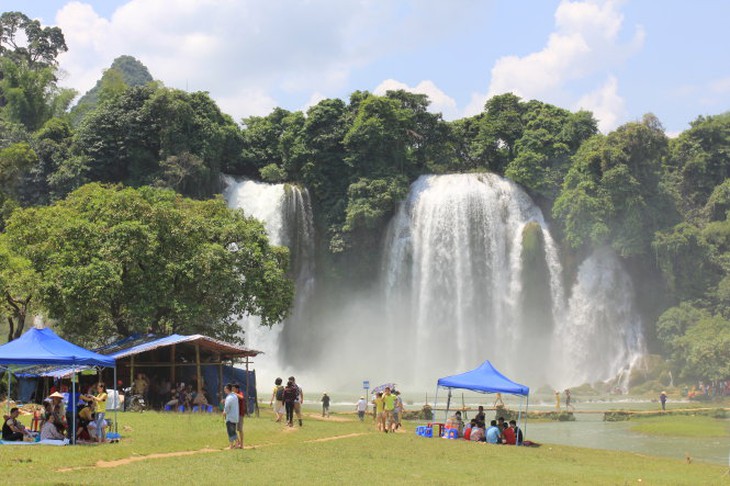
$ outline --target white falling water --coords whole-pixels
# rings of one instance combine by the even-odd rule
[[[410,342],[408,358],[402,365],[409,381],[426,384],[438,374],[470,369],[488,358],[507,372],[531,373],[540,360],[549,360],[549,346],[534,346],[530,357],[521,354],[535,329],[523,325],[521,300],[523,289],[521,278],[523,229],[528,222],[535,222],[542,228],[550,286],[549,292],[551,302],[560,302],[562,295],[559,259],[540,210],[516,184],[492,174],[456,174],[440,176],[422,176],[413,184],[407,200],[400,208],[387,235],[384,276],[392,334],[399,345]],[[551,327],[562,307],[554,303],[542,325]],[[532,366],[522,366],[529,359]]]
[[[615,253],[607,247],[596,251],[580,265],[568,304],[566,317],[557,328],[555,335],[556,341],[554,345],[558,356],[555,361],[556,373],[561,379],[561,385],[565,386],[612,379],[620,375],[627,379],[630,369],[645,352],[641,322],[634,306],[634,292],[632,282]],[[620,385],[624,390],[628,387],[625,379]]]
[[[282,359],[282,352],[285,347],[285,335],[289,330],[284,328],[305,323],[305,308],[307,299],[311,296],[314,285],[314,261],[313,250],[314,232],[311,208],[308,192],[295,186],[280,184],[269,184],[246,180],[239,181],[229,176],[224,176],[225,189],[224,195],[229,207],[243,209],[244,213],[263,222],[271,244],[289,246],[291,256],[290,273],[295,281],[295,300],[290,318],[270,328],[260,325],[260,319],[255,316],[247,316],[239,321],[243,333],[246,346],[264,352],[255,359],[258,383],[263,384],[273,383],[274,377],[284,375],[289,371]]]

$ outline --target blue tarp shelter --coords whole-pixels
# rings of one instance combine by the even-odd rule
[[[75,345],[61,338],[50,329],[46,328],[32,328],[15,340],[0,346],[0,365],[59,365],[68,366],[74,369],[87,366],[106,367],[115,367],[115,358],[98,354]],[[73,430],[73,436],[75,439],[76,427],[75,413],[74,413]],[[75,380],[72,380],[73,392],[71,396],[75,398]],[[76,408],[76,404],[69,404],[74,412]],[[8,379],[10,370],[8,367]]]
[[[463,389],[481,393],[504,393],[524,397],[525,401],[525,413],[529,404],[529,387],[515,382],[506,377],[493,366],[488,359],[478,367],[472,370],[459,374],[440,378],[437,382],[437,396],[439,387],[448,388],[448,394],[446,412],[447,418],[449,413],[452,389]],[[522,401],[518,415],[518,422],[521,422],[522,412]]]

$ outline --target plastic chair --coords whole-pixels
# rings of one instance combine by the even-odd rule
[[[428,438],[432,438],[433,436],[433,428],[431,427],[425,427],[425,429],[423,435],[424,437]]]
[[[172,411],[172,406],[170,405],[165,405],[164,407],[164,411]]]
[[[185,412],[185,407],[184,405],[180,405],[178,408],[178,411],[182,413],[183,412]]]
[[[195,405],[194,407],[193,405],[192,412],[199,412],[199,406]]]
[[[208,405],[207,408],[207,412],[209,413],[213,413],[213,405]]]
[[[423,436],[424,436],[425,431],[426,427],[424,426],[417,426],[415,431],[416,435]]]

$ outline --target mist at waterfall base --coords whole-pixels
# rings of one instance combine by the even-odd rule
[[[494,174],[424,175],[412,184],[407,200],[400,205],[388,228],[382,245],[382,268],[374,269],[376,285],[366,290],[356,282],[338,281],[336,286],[328,285],[314,268],[314,232],[307,190],[293,186],[226,179],[225,196],[229,204],[263,221],[273,243],[289,246],[292,253],[292,277],[296,282],[296,296],[291,317],[271,329],[260,327],[258,318],[248,317],[240,321],[247,346],[265,352],[254,360],[259,390],[266,390],[276,377],[294,375],[308,390],[357,391],[365,379],[374,385],[395,381],[402,390],[433,391],[438,377],[464,372],[488,359],[505,375],[534,389],[544,385],[557,389],[624,376],[644,352],[641,324],[634,307],[632,282],[613,251],[601,248],[580,264],[567,292],[558,251],[540,210],[519,186]]]

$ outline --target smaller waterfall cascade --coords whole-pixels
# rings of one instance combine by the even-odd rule
[[[556,329],[554,347],[559,356],[556,360],[556,374],[561,377],[565,386],[612,379],[620,375],[626,376],[628,371],[645,352],[641,321],[634,305],[634,291],[632,282],[615,253],[610,248],[603,248],[596,251],[581,264],[568,302],[566,317]]]
[[[295,300],[291,315],[284,323],[275,325],[272,329],[260,326],[260,319],[255,316],[244,317],[240,322],[247,347],[262,351],[265,353],[256,358],[256,366],[259,378],[264,383],[273,382],[273,378],[283,373],[285,369],[281,357],[286,347],[287,336],[295,331],[297,325],[302,325],[306,320],[305,304],[314,289],[314,230],[311,206],[308,192],[292,185],[262,183],[249,180],[238,181],[231,176],[224,176],[225,189],[224,196],[230,207],[243,209],[245,214],[256,218],[263,222],[271,244],[287,246],[291,254],[290,273],[295,282]]]

